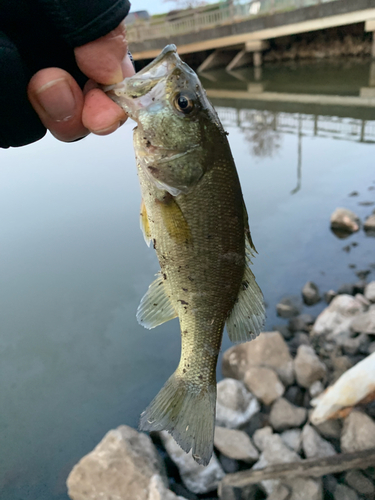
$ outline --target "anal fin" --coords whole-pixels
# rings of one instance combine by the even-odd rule
[[[178,316],[167,293],[163,276],[160,272],[157,275],[157,279],[150,285],[146,293],[141,300],[141,301],[137,310],[137,317],[138,323],[148,329],[154,328]]]

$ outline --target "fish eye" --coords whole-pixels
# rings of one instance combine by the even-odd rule
[[[177,110],[185,114],[187,114],[191,113],[194,108],[194,102],[191,95],[187,93],[179,93],[175,96],[174,100],[174,104]]]

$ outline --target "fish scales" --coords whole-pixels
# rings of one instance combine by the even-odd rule
[[[262,294],[249,267],[250,258],[255,250],[252,243],[239,180],[225,133],[194,72],[179,59],[174,46],[168,46],[153,62],[136,75],[115,86],[107,89],[108,93],[138,124],[134,132],[134,143],[143,202],[141,208],[141,226],[147,243],[152,243],[157,254],[161,270],[141,301],[137,314],[138,321],[150,329],[178,316],[181,330],[181,358],[177,369],[141,416],[140,429],[152,431],[167,430],[187,453],[191,450],[193,458],[202,465],[207,465],[212,455],[215,418],[216,390],[216,366],[225,323],[231,340],[237,342],[250,340],[260,333],[264,320],[264,306]]]

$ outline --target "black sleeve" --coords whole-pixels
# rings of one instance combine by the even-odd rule
[[[49,67],[60,67],[69,72],[82,88],[87,79],[80,71],[75,62],[73,48],[94,40],[110,32],[122,21],[129,11],[130,3],[126,0],[0,0],[0,147],[18,146],[28,144],[42,138],[46,131],[27,99],[27,86],[30,79],[38,70]]]

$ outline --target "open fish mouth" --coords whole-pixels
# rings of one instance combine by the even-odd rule
[[[178,66],[183,64],[177,53],[177,49],[175,45],[171,44],[164,48],[162,52],[149,64],[133,76],[126,78],[120,83],[103,87],[104,92],[119,105],[120,105],[131,118],[136,119],[135,111],[147,107],[153,103],[158,101],[164,94],[165,88],[162,83],[174,70]]]

